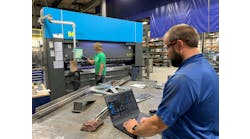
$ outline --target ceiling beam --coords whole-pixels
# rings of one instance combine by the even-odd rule
[[[72,5],[85,6],[91,2],[92,1],[86,2],[78,2],[75,0],[72,2]]]
[[[100,4],[100,0],[93,0],[88,3],[90,4],[88,4],[83,7],[82,7],[80,11],[82,12],[86,12],[92,8],[98,7],[97,6]]]
[[[40,4],[34,4],[31,6],[38,7],[44,7],[44,5]]]
[[[64,0],[56,0],[52,3],[52,7],[57,8],[57,6]]]

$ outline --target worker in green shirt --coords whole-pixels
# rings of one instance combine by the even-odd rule
[[[87,61],[91,64],[95,64],[95,75],[96,85],[100,83],[103,83],[105,81],[106,71],[106,57],[103,51],[102,44],[98,42],[94,44],[93,47],[95,49],[96,53],[93,60],[88,58],[87,57]]]

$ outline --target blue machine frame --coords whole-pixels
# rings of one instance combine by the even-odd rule
[[[124,42],[132,42],[141,43],[142,41],[142,33],[143,29],[142,27],[142,23],[138,22],[130,21],[119,19],[112,18],[93,15],[82,13],[58,9],[46,7],[45,6],[42,10],[42,15],[46,15],[50,14],[53,18],[53,20],[57,20],[74,22],[76,25],[76,40],[86,40],[101,41]],[[53,38],[53,34],[61,34],[63,35],[63,39],[72,39],[72,29],[71,25],[66,25],[56,24],[50,23],[46,18],[44,32],[45,33],[44,37],[47,38]]]

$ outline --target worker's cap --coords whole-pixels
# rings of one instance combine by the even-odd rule
[[[97,42],[96,42],[93,47],[94,47],[95,50],[101,50],[102,51],[103,50],[102,45],[101,43]]]

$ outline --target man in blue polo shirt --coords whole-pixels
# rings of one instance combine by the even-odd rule
[[[123,124],[127,131],[138,136],[151,136],[161,132],[164,139],[198,139],[196,138],[213,139],[219,137],[219,86],[218,77],[214,69],[198,50],[197,48],[199,36],[196,29],[186,24],[180,24],[172,27],[164,36],[164,43],[166,46],[167,54],[171,61],[173,66],[179,67],[175,73],[166,83],[163,92],[162,100],[155,115],[154,115],[149,118],[144,118],[139,122],[134,119],[130,119]]]

